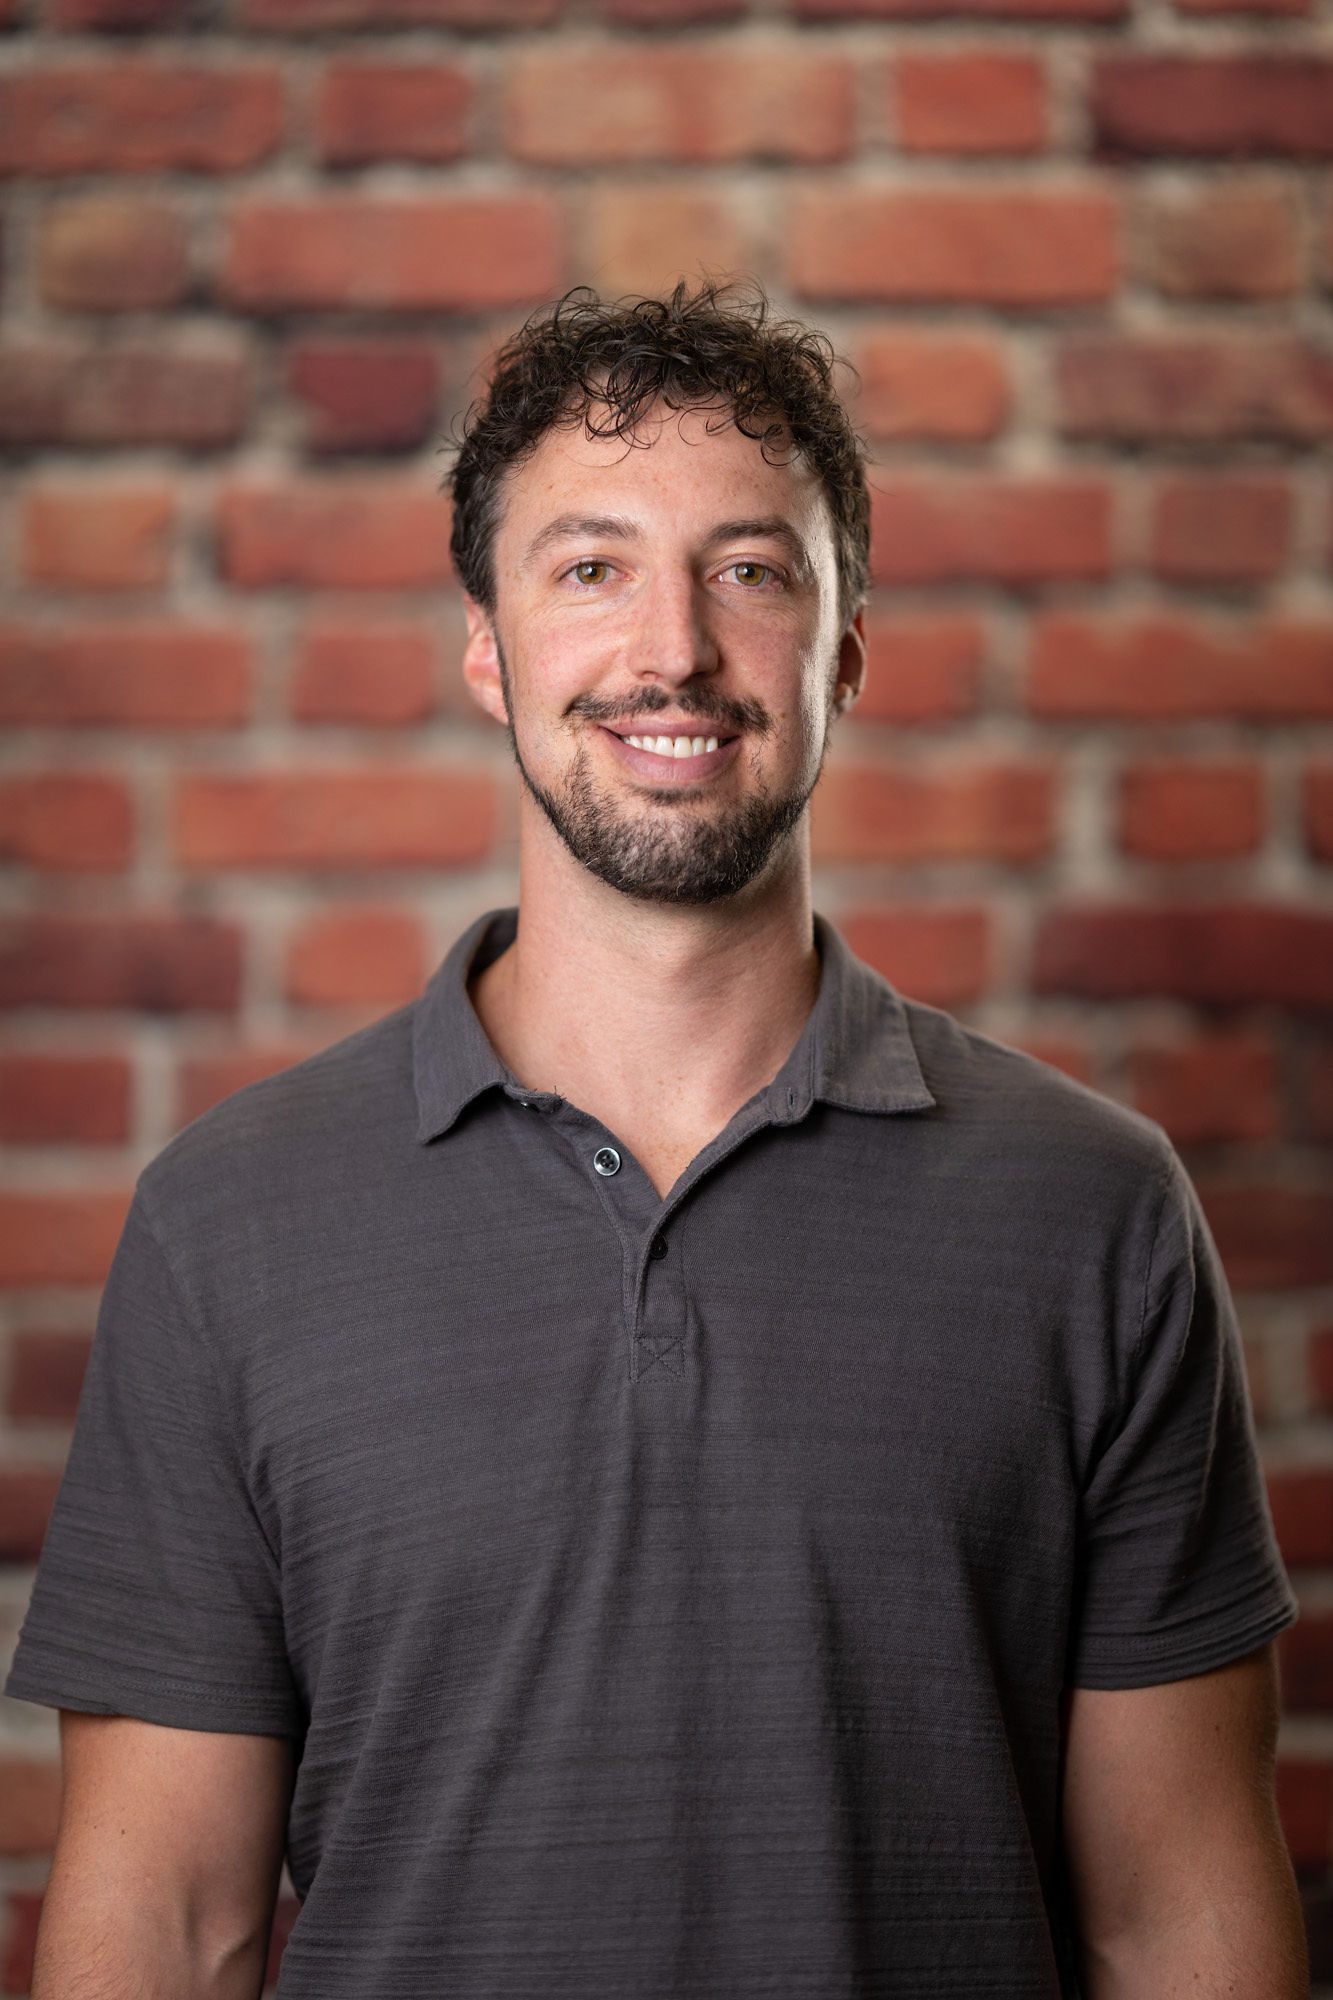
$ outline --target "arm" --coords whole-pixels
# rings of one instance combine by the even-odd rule
[[[55,1850],[39,1923],[32,2000],[242,2000],[260,1995],[285,1846],[286,1817],[295,1776],[297,1747],[289,1738],[172,1729],[132,1718],[60,1711],[63,1790]]]
[[[1162,1685],[1115,1691],[1073,1688],[1068,1697],[1064,1815],[1066,1850],[1079,1930],[1083,1992],[1093,2000],[1309,2000],[1309,1978],[1301,1908],[1273,1797],[1278,1701],[1275,1653],[1272,1646],[1218,1670]]]

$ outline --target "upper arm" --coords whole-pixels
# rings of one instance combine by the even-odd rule
[[[1264,1883],[1284,1897],[1291,1874],[1273,1797],[1279,1704],[1275,1649],[1271,1645],[1212,1672],[1152,1686],[1113,1690],[1072,1687],[1067,1696],[1063,1817],[1066,1853],[1081,1935],[1094,1941],[1178,1921],[1189,1912]]]
[[[177,1910],[199,1936],[229,1945],[240,1938],[268,1937],[282,1868],[287,1816],[297,1767],[297,1746],[291,1738],[168,1727],[130,1717],[61,1710],[62,1796],[52,1882],[77,1883],[81,1899],[138,1900]]]

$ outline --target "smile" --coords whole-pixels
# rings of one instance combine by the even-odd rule
[[[614,751],[630,770],[663,786],[679,785],[710,777],[728,766],[738,753],[741,738],[737,735],[722,743],[708,735],[679,741],[691,743],[690,753],[681,755],[673,747],[668,753],[638,746],[602,726],[599,731],[608,741]],[[695,742],[716,742],[716,747],[696,752],[692,747]],[[639,744],[669,740],[639,737]]]

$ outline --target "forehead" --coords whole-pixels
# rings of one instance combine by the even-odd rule
[[[817,547],[821,524],[831,528],[822,482],[802,455],[780,440],[766,458],[758,440],[738,431],[727,410],[712,406],[677,411],[658,404],[640,420],[631,438],[591,436],[584,422],[547,431],[529,457],[511,468],[504,480],[500,534],[524,540],[548,518],[576,507],[592,512],[637,514],[685,529],[724,515],[781,513]]]

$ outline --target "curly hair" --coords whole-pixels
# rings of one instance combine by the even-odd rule
[[[833,366],[846,365],[825,336],[796,320],[774,321],[762,287],[704,280],[692,294],[683,278],[667,298],[627,298],[605,303],[588,285],[575,286],[553,305],[537,310],[498,352],[485,398],[466,412],[452,467],[441,485],[453,495],[451,555],[463,589],[492,617],[497,603],[493,548],[505,472],[531,454],[549,429],[585,426],[593,437],[619,436],[633,444],[636,425],[660,398],[675,411],[721,402],[725,410],[709,430],[730,424],[760,443],[761,452],[800,452],[824,485],[833,519],[842,629],[865,600],[869,578],[869,505],[864,447],[833,387]]]

